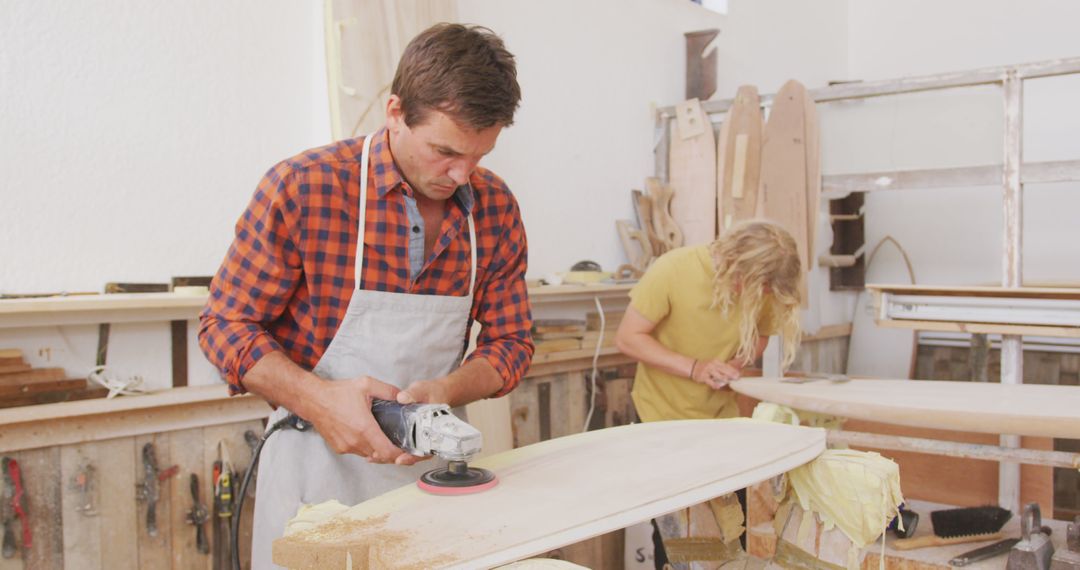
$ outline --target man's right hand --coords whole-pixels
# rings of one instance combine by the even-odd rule
[[[409,455],[389,441],[375,420],[371,410],[373,399],[396,400],[398,388],[365,375],[357,379],[332,381],[322,380],[313,400],[304,406],[306,412],[301,416],[311,422],[332,450],[338,453],[350,453],[362,456],[374,463],[394,463],[400,455]]]

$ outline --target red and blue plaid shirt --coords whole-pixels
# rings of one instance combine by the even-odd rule
[[[359,196],[359,167],[364,139],[355,138],[314,149],[277,164],[263,177],[246,211],[237,222],[235,238],[212,284],[209,303],[200,315],[199,343],[206,356],[221,372],[234,394],[243,392],[242,377],[263,356],[278,349],[304,368],[312,370],[331,342],[345,314],[353,290]],[[529,332],[532,322],[525,278],[527,251],[526,238],[517,203],[504,182],[492,172],[478,167],[471,176],[471,200],[463,186],[449,203],[436,243],[415,280],[411,279],[409,259],[410,228],[405,197],[414,194],[394,163],[385,129],[372,135],[362,283],[363,289],[416,294],[462,296],[467,292],[471,272],[467,217],[470,210],[474,215],[477,243],[477,279],[469,325],[477,320],[482,326],[476,349],[467,359],[485,358],[502,375],[503,387],[496,395],[505,395],[517,385],[530,364],[534,348]]]

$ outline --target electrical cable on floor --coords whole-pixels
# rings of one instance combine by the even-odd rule
[[[606,317],[598,296],[594,296],[594,302],[597,308],[600,319],[599,335],[597,341],[592,363],[591,377],[590,386],[590,404],[583,428],[582,433],[587,432],[595,409],[597,385],[596,382],[598,371],[598,362],[600,355],[602,349],[606,324]]]
[[[242,512],[244,500],[247,494],[247,490],[257,465],[262,448],[271,435],[284,427],[291,427],[300,431],[305,431],[311,427],[308,423],[293,414],[274,423],[262,437],[252,453],[252,457],[239,489],[239,495],[235,504],[230,532],[230,539],[232,546],[233,562],[232,566],[233,570],[242,570],[240,561],[239,546],[239,539],[240,517]]]

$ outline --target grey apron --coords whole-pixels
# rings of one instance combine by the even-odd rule
[[[469,293],[464,297],[406,294],[363,290],[361,286],[370,143],[373,136],[365,139],[362,155],[357,250],[355,264],[355,288],[345,316],[333,340],[313,371],[319,377],[330,380],[354,379],[366,375],[401,388],[417,380],[433,379],[446,375],[460,365],[464,350],[467,321],[471,310],[476,276],[475,228],[471,213],[468,220],[471,255],[471,273]],[[282,536],[286,522],[295,515],[301,504],[314,504],[335,499],[347,505],[353,505],[393,489],[416,481],[423,472],[445,465],[443,461],[429,460],[410,467],[371,463],[357,455],[335,453],[314,430],[303,432],[285,428],[271,436],[261,453],[254,520],[252,558],[252,570],[276,568],[271,561],[272,540]],[[270,415],[270,424],[290,414],[283,406]],[[464,407],[459,407],[453,412],[464,420]]]

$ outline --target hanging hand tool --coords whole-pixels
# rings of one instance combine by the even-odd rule
[[[4,532],[2,554],[4,558],[13,558],[17,550],[14,533],[12,528],[16,517],[20,520],[22,528],[22,547],[24,551],[32,548],[32,535],[28,517],[28,511],[25,493],[21,479],[21,473],[17,460],[5,456],[0,464],[3,473],[4,483],[4,494],[3,498],[5,514],[3,518],[4,526]]]
[[[215,516],[214,533],[215,545],[214,568],[224,570],[228,568],[232,557],[232,550],[237,547],[230,538],[230,529],[233,516],[233,501],[234,493],[233,482],[235,473],[228,455],[228,451],[224,441],[219,443],[219,459],[213,463],[214,497],[214,512]]]
[[[192,473],[190,479],[190,484],[193,504],[192,509],[188,512],[186,522],[196,527],[196,539],[197,549],[201,554],[209,554],[209,546],[205,533],[204,524],[209,519],[209,514],[206,506],[200,502],[199,495],[199,482],[197,474]]]
[[[156,521],[156,505],[160,498],[160,483],[172,476],[178,471],[178,466],[174,465],[163,471],[159,471],[154,450],[153,444],[148,442],[144,445],[142,453],[144,476],[143,482],[137,485],[137,501],[147,503],[146,525],[149,536],[156,537],[158,533]]]
[[[80,468],[72,478],[71,485],[72,489],[78,494],[79,500],[75,507],[76,511],[87,517],[98,516],[94,502],[94,495],[95,485],[94,481],[95,469],[92,463],[86,463]]]

